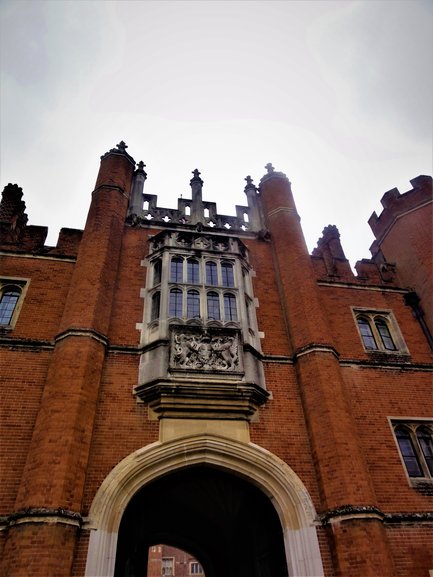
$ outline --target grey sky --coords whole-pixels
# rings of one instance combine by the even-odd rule
[[[239,2],[209,1],[139,2],[5,0],[1,1],[1,185],[16,181],[23,189],[30,223],[50,226],[49,242],[54,245],[60,226],[83,228],[101,155],[123,138],[136,161],[144,160],[148,174],[146,192],[158,195],[159,206],[175,207],[178,195],[188,196],[191,171],[198,166],[204,180],[204,199],[218,202],[219,213],[234,214],[234,204],[245,204],[243,177],[250,173],[257,185],[268,161],[290,178],[310,251],[327,224],[338,225],[345,251],[352,263],[368,255],[372,237],[366,221],[373,210],[380,211],[380,198],[385,191],[396,186],[403,192],[410,188],[409,179],[421,174],[432,174],[432,32],[433,4],[429,1],[334,1]]]

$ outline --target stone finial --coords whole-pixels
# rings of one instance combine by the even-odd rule
[[[199,182],[197,183],[203,184],[203,180],[200,178],[200,174],[201,174],[197,168],[193,171],[192,170],[193,177],[190,182],[190,184]]]
[[[274,177],[278,177],[287,180],[290,186],[290,182],[287,177],[284,173],[275,171],[275,169],[272,164],[273,163],[269,163],[265,165],[265,166],[267,173],[261,178],[260,183],[262,183]]]
[[[147,178],[147,174],[144,169],[145,165],[142,160],[137,163],[137,168],[135,172],[135,174],[139,174],[143,175],[145,181]]]
[[[108,156],[111,154],[123,155],[130,161],[135,165],[136,164],[133,158],[128,154],[126,150],[128,147],[125,142],[122,140],[116,145],[116,147],[111,149],[103,155],[100,157],[102,161],[103,160]]]
[[[245,192],[248,190],[252,189],[256,192],[256,188],[254,184],[253,185],[253,180],[251,176],[249,175],[244,179],[247,183],[244,190]]]

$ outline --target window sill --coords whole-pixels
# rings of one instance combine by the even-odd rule
[[[365,349],[365,352],[368,356],[370,360],[376,361],[380,361],[402,363],[407,362],[408,364],[411,360],[411,356],[408,352],[404,351],[391,351],[371,350]]]
[[[420,494],[428,496],[433,496],[433,478],[421,477],[419,478],[409,478],[409,485]]]

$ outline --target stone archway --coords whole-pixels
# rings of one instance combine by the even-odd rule
[[[315,525],[315,511],[308,493],[300,480],[288,465],[268,451],[251,443],[243,443],[225,438],[208,435],[198,435],[164,443],[155,443],[137,451],[127,457],[114,468],[102,484],[97,493],[90,509],[87,528],[91,529],[86,572],[86,577],[114,577],[120,523],[128,505],[141,489],[166,476],[196,467],[212,467],[236,476],[254,486],[264,494],[275,509],[282,531],[288,574],[292,577],[318,577],[323,575],[323,571]]]
[[[204,568],[207,577],[288,577],[282,527],[275,509],[266,495],[259,489],[244,479],[215,467],[196,465],[170,474],[154,481],[139,490],[129,503],[123,515],[120,526],[116,556],[115,577],[142,577],[148,562],[147,555],[149,547],[158,543],[163,543],[192,552]]]

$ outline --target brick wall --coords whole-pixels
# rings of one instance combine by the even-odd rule
[[[394,280],[384,279],[377,262],[359,262],[360,277],[355,277],[342,260],[333,268],[321,252],[308,256],[290,190],[270,179],[261,189],[271,235],[264,240],[248,233],[243,236],[254,273],[253,284],[259,330],[263,332],[262,347],[266,385],[271,395],[250,426],[251,441],[278,456],[294,470],[306,487],[319,515],[330,515],[330,520],[317,528],[325,576],[366,577],[381,568],[381,575],[408,577],[427,575],[433,564],[429,547],[429,524],[391,521],[380,516],[432,512],[432,496],[413,487],[407,477],[388,421],[388,417],[431,418],[432,355],[425,335],[403,298],[407,281],[396,273]],[[159,423],[149,419],[147,406],[134,398],[133,387],[137,384],[140,355],[140,332],[135,325],[142,322],[144,302],[140,292],[145,286],[147,269],[141,265],[149,250],[149,240],[159,229],[125,225],[127,197],[133,168],[128,158],[116,153],[103,159],[85,231],[63,231],[56,248],[42,254],[31,250],[41,238],[22,246],[3,245],[2,275],[30,280],[15,328],[0,333],[0,361],[2,368],[2,460],[0,491],[0,516],[8,517],[25,508],[49,508],[51,515],[59,507],[85,518],[101,484],[116,464],[133,452],[158,440]],[[64,518],[54,524],[24,521],[0,532],[0,537],[8,542],[4,554],[5,576],[83,576],[86,562],[89,531],[66,523]],[[408,355],[373,355],[364,350],[352,312],[353,307],[392,311],[408,349]],[[356,511],[337,522],[334,510],[344,506],[376,507],[378,514],[366,519]],[[420,222],[415,211],[400,227],[398,234],[407,236]],[[402,251],[402,262],[407,271],[409,255]]]

